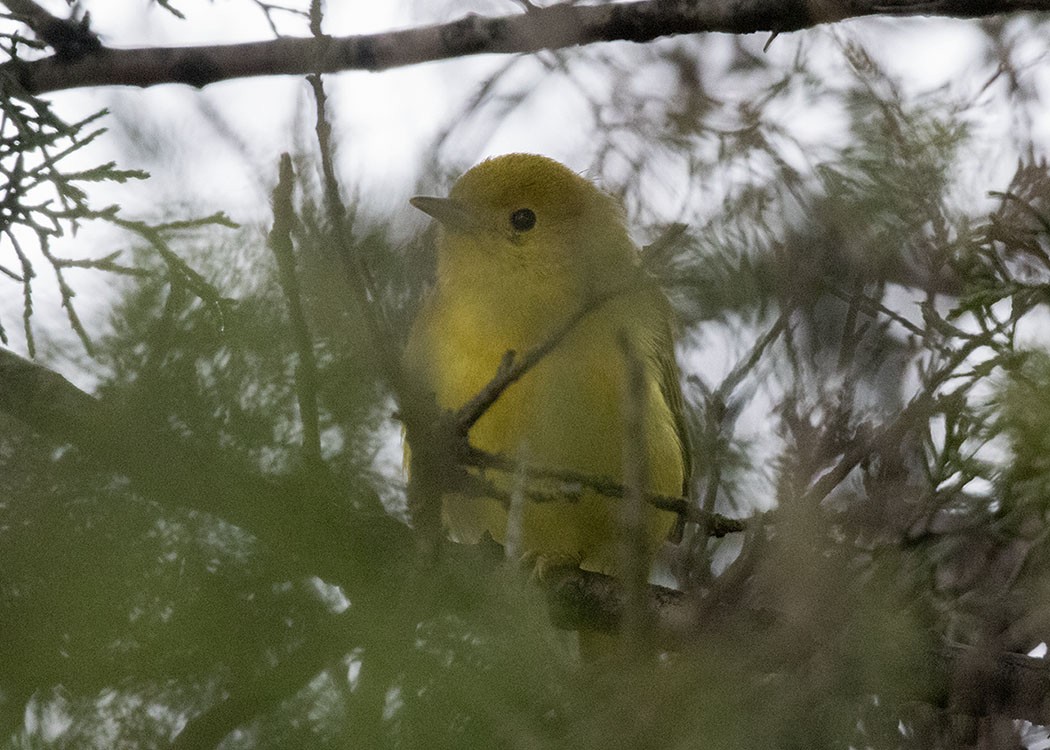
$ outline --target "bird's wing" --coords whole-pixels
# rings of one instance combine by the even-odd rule
[[[655,294],[659,296],[658,304],[661,309],[661,324],[658,330],[658,339],[653,350],[660,379],[659,383],[662,396],[671,413],[679,442],[683,472],[683,480],[681,490],[682,497],[688,498],[693,468],[691,442],[687,422],[685,417],[684,402],[680,380],[680,371],[675,357],[673,321],[673,314],[669,302],[660,290],[654,289]],[[670,539],[676,543],[681,540],[684,529],[684,517],[680,515],[670,534]]]

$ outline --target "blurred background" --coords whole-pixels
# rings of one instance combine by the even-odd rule
[[[27,99],[4,83],[0,159],[6,184],[0,223],[0,341],[98,397],[108,411],[79,432],[55,426],[9,375],[0,379],[0,745],[12,748],[289,747],[1048,748],[1041,694],[1012,694],[1010,654],[1044,656],[1048,634],[1047,508],[1050,485],[1050,319],[1049,26],[1044,13],[975,20],[871,17],[778,36],[708,34],[513,55],[483,55],[378,72],[345,72],[323,78],[332,149],[318,147],[316,90],[301,77],[261,77],[207,85],[79,89]],[[596,670],[579,666],[572,634],[553,625],[543,591],[520,568],[484,551],[448,545],[433,567],[420,568],[406,514],[397,405],[337,254],[349,250],[368,267],[388,349],[397,353],[433,270],[432,231],[407,198],[446,191],[455,177],[488,155],[537,151],[564,162],[622,200],[633,236],[675,308],[695,471],[690,501],[700,510],[748,520],[748,531],[714,539],[698,524],[663,552],[654,580],[685,592],[697,620],[653,658]],[[307,1],[64,2],[40,2],[58,17],[90,15],[90,28],[111,48],[200,45],[310,35]],[[525,11],[517,2],[399,2],[326,4],[322,30],[338,37]],[[340,240],[321,180],[325,152],[335,166],[347,235]],[[32,33],[10,16],[1,20],[3,58],[43,56],[19,39]],[[291,291],[269,233],[284,219],[299,289]],[[303,330],[295,325],[301,307],[316,379],[304,417]],[[292,156],[291,198],[275,199],[281,153]]]

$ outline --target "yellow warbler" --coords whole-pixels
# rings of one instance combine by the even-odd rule
[[[406,371],[421,390],[433,393],[442,409],[460,409],[492,379],[508,350],[521,355],[546,341],[584,306],[604,297],[543,359],[499,396],[471,429],[468,440],[476,448],[517,461],[527,469],[571,470],[599,479],[623,482],[625,449],[644,450],[645,492],[682,495],[689,468],[672,337],[671,311],[664,296],[641,272],[639,253],[629,238],[618,202],[563,165],[539,155],[513,154],[490,159],[472,168],[456,182],[448,198],[416,197],[411,203],[440,222],[436,282],[413,325],[406,351]],[[618,546],[622,500],[585,489],[582,496],[561,502],[523,502],[519,528],[511,530],[522,554],[545,568],[568,564],[613,575],[620,573]],[[507,500],[455,495],[443,498],[443,521],[457,541],[478,542],[486,532],[503,545],[509,536]],[[674,524],[674,515],[647,505],[643,521],[649,561]],[[644,376],[640,395],[627,393],[629,364],[625,351],[631,351]],[[627,436],[626,412],[629,397],[640,401],[641,434]],[[499,486],[511,493],[517,478],[504,476]]]

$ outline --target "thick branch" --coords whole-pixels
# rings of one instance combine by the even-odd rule
[[[648,42],[659,37],[706,32],[746,33],[795,31],[828,22],[872,15],[925,15],[968,18],[1023,11],[1050,10],[1050,0],[932,0],[928,3],[903,0],[738,0],[732,3],[715,0],[645,0],[582,7],[563,3],[545,7],[531,6],[525,14],[499,17],[468,16],[450,23],[368,35],[312,38],[283,38],[261,42],[226,45],[135,49],[101,49],[73,62],[58,55],[30,62],[12,61],[0,66],[0,75],[11,74],[32,94],[91,86],[126,85],[146,87],[164,83],[183,83],[198,87],[233,78],[270,75],[300,75],[365,69],[373,71],[477,54],[509,54],[571,47],[606,41]]]
[[[38,35],[43,35],[43,30],[53,24],[61,23],[61,19],[54,16],[33,0],[3,0],[2,5],[6,6],[15,16],[27,24]]]
[[[7,6],[14,16],[30,27],[37,37],[55,50],[55,60],[68,63],[81,59],[88,54],[102,49],[101,42],[89,28],[86,14],[82,21],[62,19],[52,15],[34,0],[2,0],[1,4]]]

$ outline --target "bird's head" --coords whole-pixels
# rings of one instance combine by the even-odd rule
[[[442,230],[439,246],[440,262],[472,263],[504,273],[567,278],[591,288],[617,269],[636,263],[636,253],[625,228],[622,212],[616,200],[579,175],[552,159],[534,154],[511,154],[488,159],[469,170],[455,183],[448,198],[414,197],[411,204],[438,220]]]

